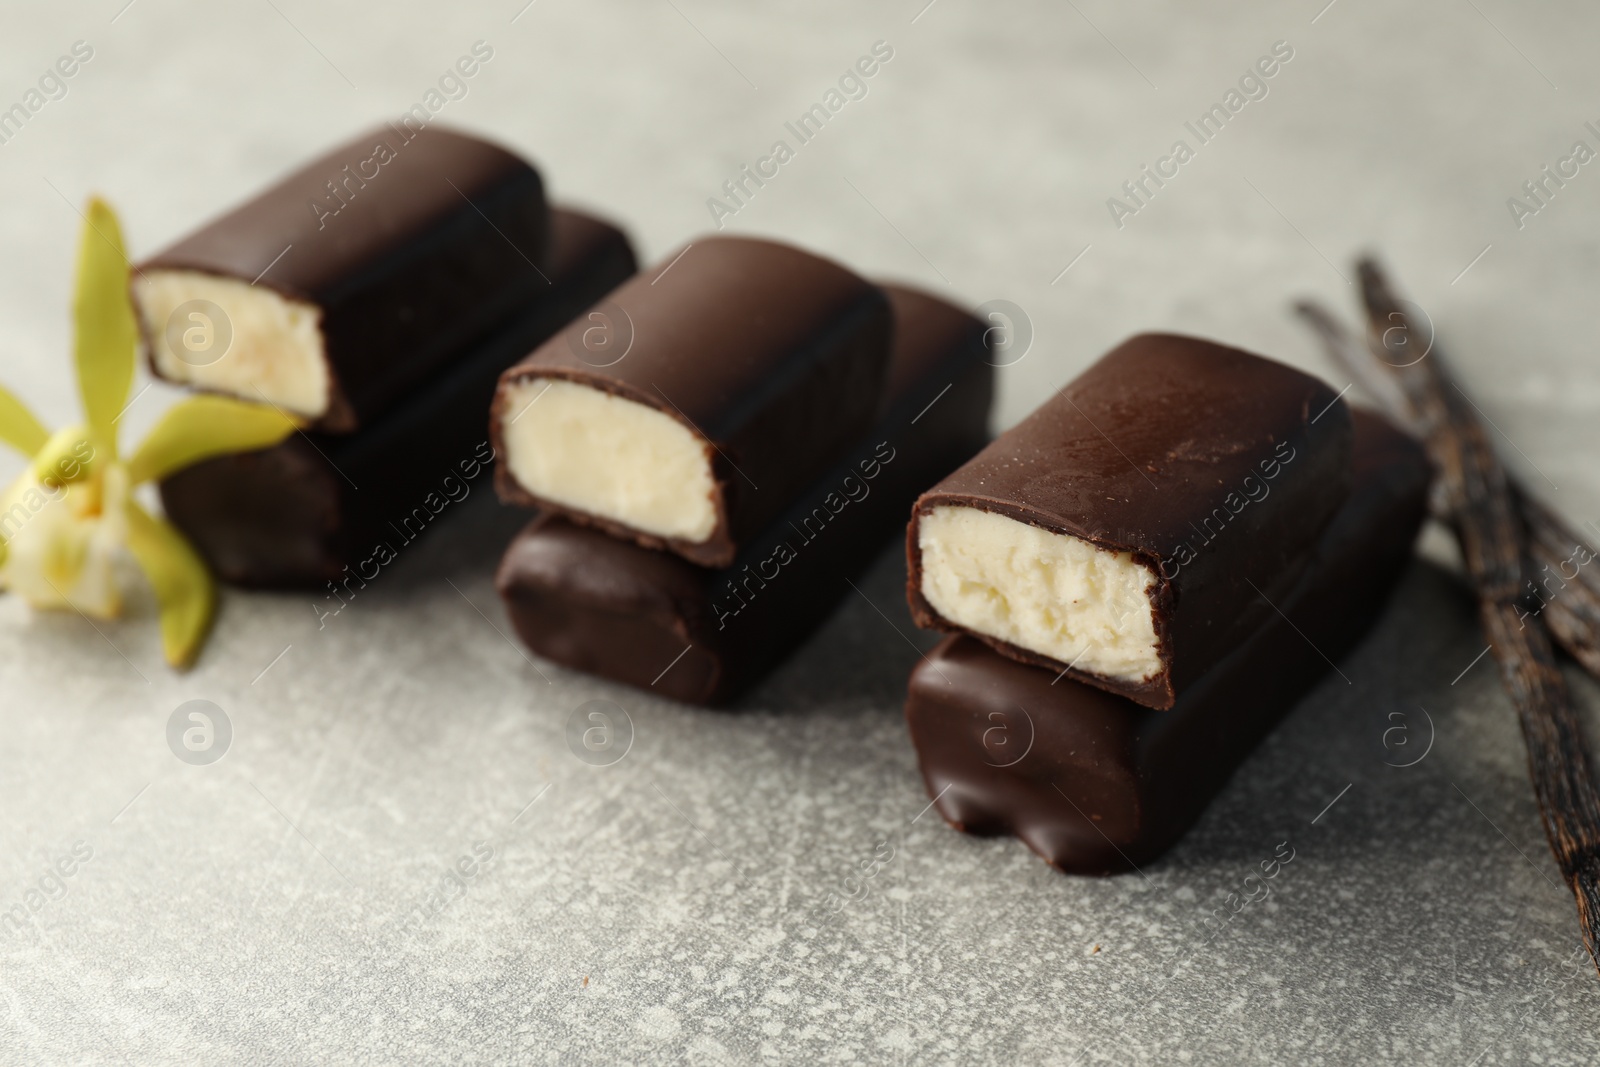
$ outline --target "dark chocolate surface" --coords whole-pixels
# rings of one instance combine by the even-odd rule
[[[1259,593],[1276,598],[1292,587],[1321,531],[1349,492],[1351,419],[1342,400],[1320,381],[1289,367],[1242,351],[1190,337],[1147,333],[1124,342],[917,501],[908,533],[908,600],[919,627],[968,632],[940,616],[922,595],[917,519],[936,506],[959,505],[988,511],[1132,555],[1158,573],[1152,596],[1162,672],[1139,683],[1073,670],[1071,675],[1156,708],[1170,708],[1186,686],[1258,624],[1268,610]],[[972,634],[1010,657],[1059,670],[1068,664],[988,636]]]
[[[416,129],[391,125],[370,130],[300,168],[249,201],[147,260],[139,269],[183,269],[250,281],[319,307],[331,377],[329,406],[316,428],[344,433],[380,415],[433,373],[465,344],[491,330],[550,285],[548,268],[550,224],[539,173],[519,157],[485,140],[435,127]]]
[[[443,481],[448,476],[472,491],[488,491],[488,480],[475,480],[489,454],[487,410],[499,373],[540,339],[551,334],[636,269],[629,243],[620,230],[591,216],[558,209],[552,212],[552,248],[547,272],[554,283],[531,299],[521,314],[490,339],[461,349],[448,369],[383,417],[353,434],[295,434],[271,449],[207,460],[166,479],[160,486],[165,509],[223,580],[251,587],[320,587],[356,572],[382,541],[397,547],[437,517],[455,489]]]
[[[1146,863],[1170,847],[1196,820],[1236,767],[1297,700],[1326,675],[1375,620],[1406,561],[1425,512],[1429,472],[1422,446],[1374,414],[1355,413],[1354,489],[1319,541],[1314,561],[1290,595],[1258,630],[1187,689],[1170,711],[1154,711],[1124,698],[999,654],[967,636],[949,637],[912,672],[905,714],[927,788],[944,818],[956,828],[979,834],[1014,834],[1054,866],[1068,872],[1105,874]]]
[[[705,566],[724,566],[867,431],[879,407],[889,358],[890,312],[881,291],[835,263],[787,245],[749,238],[705,237],[619,288],[605,300],[624,315],[632,339],[625,356],[605,367],[592,365],[577,339],[589,324],[577,322],[504,374],[505,383],[536,376],[568,379],[647,405],[684,422],[710,443],[718,513],[717,528],[704,544],[657,537],[535,497],[502,467],[496,485],[507,502],[541,506],[652,547],[665,547]],[[505,400],[497,393],[493,420],[497,434]]]
[[[546,658],[694,704],[724,704],[795,649],[851,590],[847,580],[855,578],[898,531],[914,494],[974,453],[984,442],[994,382],[980,321],[942,301],[914,290],[884,287],[895,316],[895,343],[889,373],[891,388],[872,431],[784,515],[745,547],[731,566],[713,571],[699,567],[674,554],[624,541],[553,514],[537,519],[511,543],[496,581],[515,629],[532,650]]]

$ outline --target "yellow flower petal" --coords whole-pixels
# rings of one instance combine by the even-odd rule
[[[36,452],[32,465],[34,477],[50,489],[62,484],[87,479],[91,474],[91,466],[95,457],[88,427],[81,424],[62,428],[52,435]]]
[[[276,444],[296,428],[296,422],[273,407],[211,395],[197,395],[178,402],[167,411],[128,461],[133,484],[159,479],[201,460],[222,454],[262,449]]]
[[[24,455],[30,457],[37,453],[48,439],[49,433],[25,405],[12,392],[0,386],[0,441],[10,445]]]
[[[168,664],[179,669],[190,666],[200,651],[214,616],[216,596],[215,584],[205,565],[180,533],[164,519],[152,516],[131,499],[126,506],[128,521],[128,543],[139,565],[153,586],[160,605],[160,622],[165,656]]]
[[[114,211],[102,200],[95,198],[90,202],[80,244],[75,305],[75,348],[77,376],[89,426],[98,446],[107,449],[110,458],[116,457],[115,424],[127,400],[133,376],[138,336],[129,288],[129,266],[124,251],[120,225]]]

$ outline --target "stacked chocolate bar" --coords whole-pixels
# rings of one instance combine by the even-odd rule
[[[793,650],[850,590],[850,583],[897,532],[915,495],[984,445],[993,376],[982,322],[936,298],[904,288],[872,285],[839,265],[787,245],[745,238],[713,237],[698,240],[610,294],[588,320],[577,321],[502,376],[491,413],[497,486],[504,500],[542,509],[504,555],[496,582],[518,634],[533,651],[558,662],[695,704],[725,704]]]
[[[908,531],[908,599],[918,625],[951,633],[911,674],[906,714],[928,791],[949,824],[976,834],[1012,833],[1062,871],[1105,874],[1145,863],[1177,841],[1258,741],[1369,627],[1406,560],[1425,511],[1429,469],[1422,446],[1375,415],[1352,411],[1324,384],[1286,366],[1187,336],[1141,335],[1114,349],[1030,416],[917,500]]]
[[[362,135],[297,170],[250,201],[139,266],[132,286],[153,371],[167,380],[278,407],[309,427],[274,448],[208,460],[178,473],[160,486],[166,511],[224,579],[247,586],[326,588],[330,598],[348,596],[470,489],[494,457],[484,416],[499,373],[635,271],[634,256],[622,231],[597,218],[547,206],[540,176],[525,160],[484,140],[432,127],[386,126]]]

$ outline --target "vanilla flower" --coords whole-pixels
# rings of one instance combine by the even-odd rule
[[[152,514],[134,499],[133,488],[211,456],[270,447],[297,427],[290,418],[274,408],[211,395],[197,395],[174,404],[130,456],[118,451],[116,424],[128,402],[139,344],[120,226],[110,206],[96,198],[90,203],[80,243],[74,315],[76,372],[86,421],[50,434],[14,395],[0,386],[0,440],[31,459],[28,469],[0,496],[0,587],[20,596],[36,609],[73,609],[91,618],[110,619],[119,616],[123,602],[116,563],[129,554],[152,585],[158,601],[165,658],[175,668],[192,665],[208,632],[215,609],[216,587],[208,569],[186,539],[165,519]]]

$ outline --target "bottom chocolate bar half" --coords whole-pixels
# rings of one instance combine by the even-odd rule
[[[321,587],[328,583],[365,582],[407,544],[477,488],[492,492],[487,465],[494,457],[487,435],[488,407],[500,372],[591,306],[637,269],[631,248],[623,232],[593,217],[570,211],[551,210],[550,287],[516,317],[464,349],[448,368],[403,403],[353,434],[297,433],[273,448],[203,461],[161,482],[161,496],[167,515],[191,540],[221,578],[234,584],[263,588]]]
[[[1355,412],[1354,489],[1320,539],[1314,562],[1267,622],[1187,690],[1172,709],[1162,712],[1006,657],[965,636],[949,637],[912,672],[905,714],[927,789],[945,820],[958,829],[981,835],[1013,834],[1052,865],[1071,873],[1110,874],[1149,862],[1177,841],[1267,732],[1358,641],[1378,615],[1407,560],[1425,512],[1430,471],[1421,445],[1373,414]]]
[[[850,591],[850,584],[900,531],[915,495],[973,455],[985,442],[994,380],[982,322],[942,301],[915,291],[885,286],[894,317],[894,339],[884,402],[873,432],[724,569],[704,569],[670,553],[625,542],[554,516],[536,518],[508,547],[496,579],[513,625],[529,648],[548,659],[687,702],[708,705],[725,704],[796,648]]]

